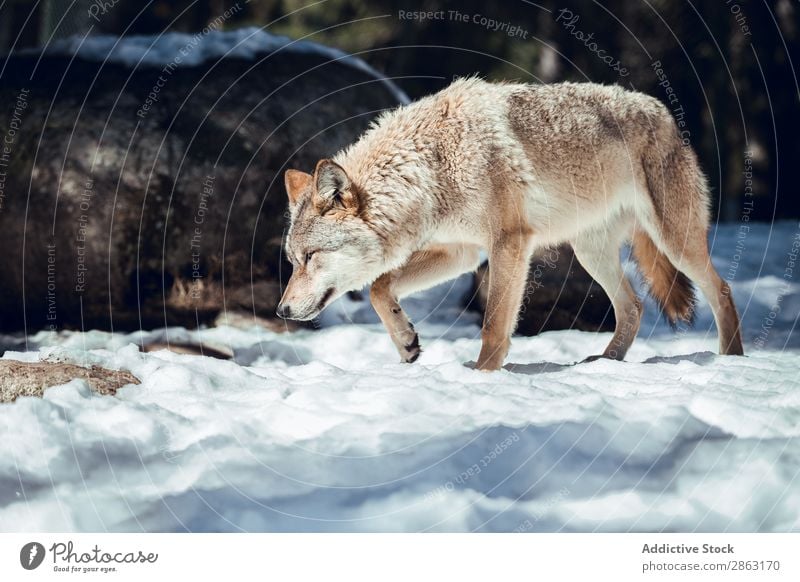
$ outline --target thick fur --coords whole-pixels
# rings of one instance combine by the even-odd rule
[[[658,302],[667,321],[674,327],[681,321],[692,325],[694,318],[694,310],[696,299],[693,285],[690,279],[683,273],[677,270],[664,253],[660,251],[650,237],[642,231],[638,231],[633,234],[632,251],[638,267],[648,283],[651,296]]]
[[[578,259],[608,294],[615,309],[616,331],[603,356],[622,360],[638,330],[643,307],[624,275],[619,259],[620,246],[633,239],[636,258],[669,319],[686,319],[691,314],[691,278],[710,301],[719,328],[721,353],[742,353],[738,316],[728,288],[710,264],[706,238],[709,221],[708,190],[693,151],[683,144],[670,113],[657,99],[615,86],[566,83],[554,85],[494,84],[474,78],[458,80],[441,92],[382,115],[357,143],[318,165],[313,174],[286,173],[292,218],[285,250],[296,267],[279,308],[281,316],[310,319],[340,294],[373,282],[371,299],[405,362],[419,356],[419,340],[398,302],[401,297],[444,281],[477,266],[480,248],[489,253],[488,296],[477,368],[488,370],[500,368],[506,356],[525,288],[529,258],[536,248],[570,241]]]

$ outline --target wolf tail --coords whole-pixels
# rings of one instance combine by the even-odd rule
[[[650,236],[641,230],[637,230],[634,234],[632,244],[633,256],[648,283],[651,296],[658,302],[664,315],[670,324],[674,327],[681,321],[692,324],[694,320],[695,290],[689,278],[675,267],[665,254],[658,248]]]

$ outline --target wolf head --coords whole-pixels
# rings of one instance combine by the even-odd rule
[[[361,288],[382,274],[383,248],[380,238],[363,218],[364,195],[352,181],[343,168],[327,158],[318,162],[313,176],[296,170],[288,170],[284,177],[289,200],[291,222],[285,246],[286,255],[293,266],[293,272],[277,309],[277,316],[298,320],[309,320],[315,317],[328,305],[345,292]]]

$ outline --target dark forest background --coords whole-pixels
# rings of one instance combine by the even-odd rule
[[[0,11],[0,42],[6,51],[40,45],[51,38],[84,33],[155,34],[168,30],[195,32],[237,3],[241,8],[224,27],[259,26],[272,32],[315,41],[355,53],[397,81],[413,99],[435,91],[449,83],[454,76],[477,74],[487,78],[542,82],[574,80],[616,83],[662,98],[685,122],[686,136],[698,152],[713,187],[717,219],[736,221],[744,214],[763,221],[800,216],[800,198],[795,191],[800,180],[800,114],[798,84],[794,63],[800,63],[800,4],[794,0],[645,0],[596,2],[591,0],[538,1],[512,0],[491,3],[477,0],[252,0],[102,1],[57,2],[8,0]],[[431,18],[415,18],[413,11],[439,12]],[[498,30],[488,29],[484,18],[501,24]],[[752,166],[752,198],[745,195]],[[669,104],[666,83],[676,95]],[[85,18],[91,9],[99,18]]]

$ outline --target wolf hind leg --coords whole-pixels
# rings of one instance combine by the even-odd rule
[[[421,352],[418,335],[409,319],[399,303],[399,299],[413,293],[427,289],[476,268],[480,262],[479,247],[472,245],[442,244],[432,246],[414,253],[405,265],[381,276],[371,285],[370,296],[371,302],[399,352],[403,362],[410,363],[415,362]]]
[[[709,225],[708,188],[695,156],[684,148],[679,148],[680,155],[674,156],[675,160],[652,160],[646,157],[644,163],[648,187],[655,211],[644,214],[642,224],[658,248],[673,264],[699,287],[712,309],[719,336],[719,353],[730,355],[743,355],[743,350],[739,318],[733,299],[730,287],[719,275],[712,264],[707,241]],[[672,203],[664,204],[668,197]]]
[[[642,303],[636,295],[624,272],[620,259],[620,248],[629,235],[630,229],[620,220],[605,228],[583,233],[571,241],[572,247],[579,262],[607,294],[612,304],[616,321],[614,335],[602,355],[588,357],[587,362],[603,357],[618,360],[623,360],[638,333],[643,309]]]
[[[707,300],[712,310],[719,335],[719,353],[726,355],[743,355],[743,349],[739,318],[729,285],[718,274],[712,263],[708,248],[706,225],[677,222],[670,228],[649,228],[650,234],[656,244],[675,266],[697,285]]]

